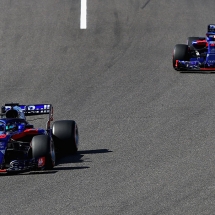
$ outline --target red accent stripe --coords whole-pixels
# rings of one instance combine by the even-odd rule
[[[4,173],[8,171],[5,169],[2,170],[0,170],[0,174],[2,172],[4,172]]]
[[[207,71],[215,71],[215,68],[200,68],[200,70]]]
[[[34,135],[38,134],[38,129],[27,129],[22,132],[23,133],[15,134],[11,137],[16,140],[17,139],[24,137],[28,135]]]
[[[12,138],[15,139],[15,140],[23,137],[27,135],[23,132],[22,133],[16,134],[13,135]]]
[[[4,138],[8,135],[5,134],[2,134],[1,133],[0,138]]]
[[[27,134],[25,135],[30,134],[38,134],[38,129],[27,129],[23,132]]]
[[[203,43],[204,44],[208,42],[205,40],[196,40],[197,45],[198,44],[202,44]]]
[[[197,45],[206,45],[204,46],[208,47],[208,42],[205,40],[196,40]]]

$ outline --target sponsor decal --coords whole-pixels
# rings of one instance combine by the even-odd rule
[[[0,150],[1,153],[4,154],[5,154],[5,150]]]
[[[38,159],[38,167],[43,167],[45,164],[45,157],[42,157]]]
[[[215,60],[208,60],[207,62],[211,64],[215,64]]]
[[[0,142],[0,149],[2,150],[6,148],[7,144],[7,142]]]
[[[49,113],[50,109],[50,105],[44,104],[40,104],[38,105],[19,105],[19,106],[23,111],[27,110],[28,112],[37,113]],[[7,111],[11,109],[11,106],[5,106],[5,110]]]

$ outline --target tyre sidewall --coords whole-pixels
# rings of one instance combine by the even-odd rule
[[[76,122],[73,120],[63,120],[54,122],[52,128],[52,135],[56,149],[60,152],[67,153],[76,153],[78,149],[78,139],[79,141],[78,128]]]
[[[31,146],[32,148],[32,156],[33,158],[38,159],[44,157],[45,157],[45,164],[44,168],[47,169],[51,169],[54,167],[55,163],[55,152],[54,145],[49,136],[47,135],[37,135],[32,138]]]
[[[189,60],[188,45],[182,44],[177,44],[174,49],[173,54],[173,68],[177,70],[179,69],[176,66],[176,60],[187,61]]]

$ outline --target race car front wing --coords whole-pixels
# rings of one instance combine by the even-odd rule
[[[40,157],[42,158],[36,159],[32,158],[34,159],[24,160],[15,160],[11,161],[9,166],[8,168],[4,168],[0,169],[0,174],[11,173],[11,174],[16,173],[20,173],[32,171],[43,170],[45,162],[45,157]]]
[[[176,60],[175,68],[176,70],[187,71],[215,71],[215,64],[209,64],[205,62],[201,63],[200,61],[184,61]]]

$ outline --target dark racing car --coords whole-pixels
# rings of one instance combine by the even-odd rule
[[[188,37],[187,44],[177,44],[174,49],[173,54],[173,67],[175,70],[182,71],[211,71],[215,71],[215,24],[209,24],[208,27],[207,34],[206,32],[206,37]]]
[[[64,154],[65,153],[70,154],[75,153],[78,149],[78,128],[76,122],[72,120],[65,120],[55,121],[51,127],[51,121],[53,121],[53,108],[51,104],[20,105],[17,103],[12,103],[10,104],[6,104],[1,108],[0,129],[0,173],[18,173],[27,171],[50,170],[55,166],[56,152]],[[26,116],[32,116],[43,115],[45,114],[49,115],[45,129],[39,128],[34,128],[34,126],[27,121]]]

